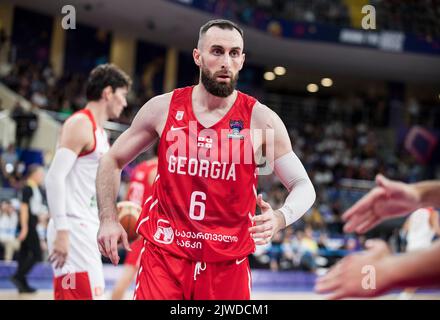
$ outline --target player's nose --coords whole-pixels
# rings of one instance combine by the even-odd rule
[[[229,71],[231,64],[231,59],[229,55],[225,54],[222,62],[222,68],[223,72],[224,70]]]

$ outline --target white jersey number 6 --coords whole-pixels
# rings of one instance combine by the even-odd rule
[[[190,208],[189,215],[191,219],[196,220],[203,220],[205,215],[205,203],[200,201],[195,200],[199,196],[201,200],[205,201],[206,199],[206,194],[203,192],[198,191],[194,191],[191,196]],[[199,207],[198,214],[199,215],[196,215],[195,210],[196,207]]]

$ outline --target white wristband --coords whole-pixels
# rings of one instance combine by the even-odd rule
[[[278,209],[283,215],[286,223],[286,227],[294,223],[298,220],[303,216],[303,213],[299,212],[296,212],[290,208],[288,204],[286,203],[284,206]]]

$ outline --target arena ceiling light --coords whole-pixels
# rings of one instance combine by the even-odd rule
[[[274,73],[278,76],[280,76],[285,75],[286,71],[286,68],[281,66],[278,66],[274,68]]]
[[[314,93],[318,91],[319,89],[318,85],[313,83],[311,83],[307,85],[307,91],[311,93]]]
[[[330,78],[323,78],[321,81],[322,86],[327,87],[331,87],[333,84],[333,80]]]
[[[274,80],[276,76],[275,75],[273,72],[269,71],[264,73],[264,78],[265,80],[270,81]]]

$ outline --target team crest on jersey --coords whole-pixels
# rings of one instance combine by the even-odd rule
[[[232,134],[228,134],[228,138],[235,139],[244,139],[244,137],[240,132],[243,128],[244,127],[243,122],[242,120],[233,120],[231,119],[229,123],[230,127],[231,131],[232,129]]]
[[[154,238],[157,242],[165,244],[171,244],[174,238],[174,232],[169,221],[163,219],[159,219],[157,222],[157,229],[154,235]]]
[[[183,119],[184,111],[177,111],[175,119],[179,121]]]

